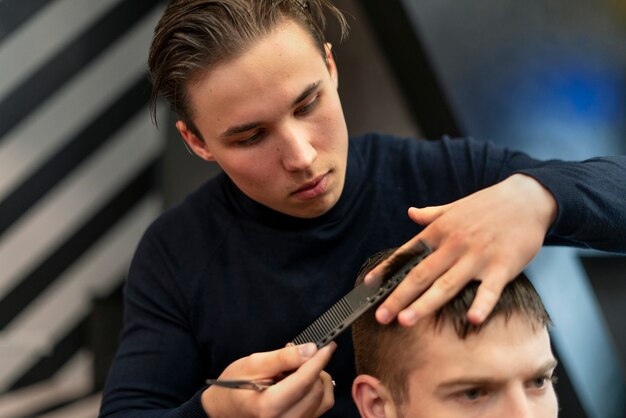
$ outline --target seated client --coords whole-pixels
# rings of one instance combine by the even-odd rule
[[[405,328],[396,323],[381,326],[374,317],[374,310],[369,311],[352,325],[357,375],[353,383],[352,395],[362,417],[412,418],[497,417],[512,418],[516,417],[553,418],[558,416],[558,405],[554,387],[556,361],[552,353],[548,331],[550,319],[536,290],[523,274],[506,286],[493,312],[481,326],[475,326],[467,321],[466,313],[476,293],[478,282],[471,282],[453,299],[432,316],[422,319],[416,326]],[[356,284],[361,282],[365,273],[391,253],[387,251],[371,257],[364,265]]]

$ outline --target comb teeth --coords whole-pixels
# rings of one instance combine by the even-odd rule
[[[391,262],[392,267],[387,269],[382,282],[373,287],[362,284],[356,287],[342,298],[311,324],[291,342],[295,344],[314,342],[319,349],[327,344],[340,334],[361,315],[388,295],[404,278],[412,268],[431,253],[431,249],[423,242],[419,241],[420,247],[414,252],[407,256],[402,256],[402,259],[397,258]]]
[[[302,344],[310,342],[316,342],[319,347],[324,346],[327,341],[324,339],[333,337],[333,331],[335,330],[339,331],[341,328],[341,323],[354,311],[344,296],[320,317],[310,325],[300,334],[293,340],[293,344]],[[323,340],[324,343],[320,345]]]

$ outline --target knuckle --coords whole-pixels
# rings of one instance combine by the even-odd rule
[[[400,304],[400,298],[397,293],[402,289],[396,289],[395,291],[391,292],[383,302],[384,306],[389,309],[395,307]]]
[[[325,398],[323,403],[321,406],[321,412],[325,412],[329,410],[335,405],[335,401],[334,396],[333,397],[332,395]]]
[[[441,293],[448,294],[455,291],[457,286],[456,285],[456,281],[451,278],[447,276],[442,276],[435,282],[434,286],[436,286],[437,290],[441,292]]]
[[[487,235],[483,235],[472,244],[471,249],[475,254],[482,256],[490,253],[494,250],[495,238],[488,234]]]
[[[414,268],[405,279],[405,281],[412,285],[413,287],[418,288],[424,287],[424,286],[428,284],[426,279],[424,275],[421,270],[418,267]]]
[[[262,360],[263,356],[259,353],[254,353],[247,356],[247,361],[250,367],[254,369],[259,368],[257,367],[262,366]]]
[[[456,230],[449,233],[447,238],[448,244],[452,247],[456,249],[463,249],[468,247],[468,235],[464,231]]]

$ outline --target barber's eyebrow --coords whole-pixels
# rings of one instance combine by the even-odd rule
[[[238,134],[246,132],[257,128],[263,124],[259,121],[254,122],[247,123],[230,127],[223,132],[220,136],[223,137],[227,137]],[[301,102],[313,93],[319,88],[321,84],[321,80],[318,80],[309,84],[293,101],[292,104],[294,106]]]
[[[309,84],[302,92],[291,104],[296,105],[305,99],[314,92],[318,89],[321,83],[321,79],[317,81]]]
[[[498,381],[489,377],[469,377],[467,378],[460,378],[442,382],[438,385],[438,389],[447,389],[458,386],[487,386],[497,384]],[[541,376],[554,369],[558,363],[556,359],[552,358],[543,364],[533,372],[532,376]]]
[[[242,133],[255,129],[261,125],[261,122],[250,122],[252,123],[241,124],[243,125],[238,125],[230,127],[225,131],[221,134],[221,137],[227,137],[238,134]]]

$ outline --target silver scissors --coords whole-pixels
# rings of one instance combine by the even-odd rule
[[[268,388],[276,383],[274,379],[209,379],[205,381],[209,385],[221,386],[222,387],[240,389],[251,389],[256,391],[261,392]]]

